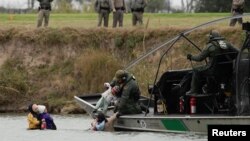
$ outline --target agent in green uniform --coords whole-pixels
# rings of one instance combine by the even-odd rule
[[[232,6],[231,10],[232,16],[234,16],[243,15],[244,11],[245,0],[233,0],[232,2]],[[242,17],[240,18],[231,19],[230,24],[230,26],[235,26],[235,25],[237,22],[241,25],[243,21]]]
[[[119,23],[119,27],[122,27],[123,25],[124,11],[125,13],[127,9],[126,8],[125,0],[112,0],[113,4],[112,3],[113,7],[113,28],[117,27],[118,22]]]
[[[190,54],[187,55],[187,59],[200,62],[208,58],[209,60],[207,65],[196,68],[194,68],[192,78],[190,91],[187,92],[186,95],[194,95],[200,93],[201,86],[200,85],[200,80],[202,76],[211,75],[211,74],[214,75],[217,73],[213,70],[215,69],[215,64],[216,62],[214,60],[216,56],[221,54],[230,52],[234,52],[238,53],[240,51],[222,37],[220,35],[218,32],[219,31],[212,30],[209,36],[209,40],[204,50],[198,55],[194,56]]]
[[[127,114],[137,114],[142,113],[142,111],[139,102],[140,94],[140,90],[138,85],[135,79],[135,77],[128,72],[124,70],[118,70],[115,75],[114,80],[116,84],[120,86],[121,90],[119,91],[121,92],[118,104],[117,104],[116,108],[120,114],[121,113],[122,115]]]
[[[145,0],[130,0],[130,7],[132,14],[132,24],[133,26],[137,25],[138,22],[141,26],[143,23],[143,18],[144,8],[146,7],[147,3],[147,1]]]
[[[112,10],[112,4],[111,0],[96,0],[95,4],[95,8],[99,15],[98,20],[98,26],[99,28],[102,24],[102,19],[104,22],[104,27],[108,27],[109,17],[109,15]]]

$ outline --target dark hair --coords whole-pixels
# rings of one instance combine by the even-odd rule
[[[105,116],[102,112],[99,112],[97,116],[97,120],[98,118],[97,122],[100,123],[104,121],[104,119],[106,123],[107,121],[107,120]]]

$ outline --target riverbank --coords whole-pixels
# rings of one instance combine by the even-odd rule
[[[188,27],[175,27],[153,28],[143,29],[145,28],[134,28],[114,29],[92,28],[88,29],[82,28],[72,28],[68,27],[60,28],[49,28],[33,29],[22,27],[14,28],[0,28],[0,112],[25,112],[28,104],[33,103],[37,103],[47,105],[50,113],[84,113],[73,100],[73,95],[82,95],[90,93],[103,92],[103,83],[111,80],[117,69],[122,69],[129,63],[144,53],[177,35],[180,33],[189,29]],[[138,81],[143,95],[147,96],[147,89],[148,85],[153,83],[158,63],[164,49],[152,54],[141,62],[129,70],[135,75]],[[160,69],[160,74],[167,70],[176,69],[181,69],[190,67],[190,62],[186,60],[186,53],[192,53],[194,54],[199,53],[185,40],[181,39],[176,45],[171,54],[164,59]],[[199,29],[187,36],[202,48],[207,40],[206,36],[212,29],[216,29],[231,42],[236,46],[240,47],[244,38],[244,33],[239,26],[234,28],[220,26],[214,26],[209,28]]]

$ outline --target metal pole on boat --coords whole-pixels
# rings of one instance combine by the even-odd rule
[[[149,109],[149,106],[151,102],[152,97],[156,84],[157,79],[159,72],[160,66],[164,56],[168,53],[177,41],[183,36],[180,35],[184,33],[181,33],[176,40],[173,41],[169,48],[165,51],[161,57],[160,61],[159,62],[155,78],[153,85],[152,91],[150,93],[150,98],[148,102],[147,109]],[[145,116],[147,116],[147,112],[145,112]]]

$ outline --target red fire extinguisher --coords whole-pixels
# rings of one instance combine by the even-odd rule
[[[190,102],[190,112],[191,114],[195,114],[196,112],[196,98],[195,97],[191,97]]]
[[[182,113],[184,112],[184,101],[183,97],[180,97],[179,102],[179,112]]]

